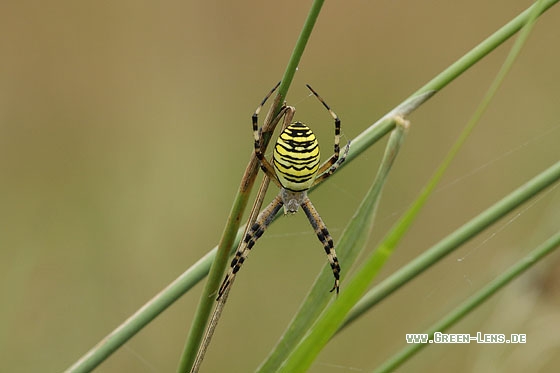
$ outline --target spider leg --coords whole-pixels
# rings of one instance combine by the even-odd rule
[[[316,235],[323,245],[335,279],[334,285],[330,292],[336,290],[337,295],[339,291],[339,279],[341,270],[335,250],[333,241],[328,231],[326,226],[308,197],[305,197],[301,206],[315,231]]]
[[[312,186],[314,186],[318,184],[323,181],[334,173],[340,165],[344,162],[349,151],[351,142],[349,140],[346,146],[345,146],[343,155],[334,162],[335,163],[330,166],[330,168],[318,176],[314,181]]]
[[[259,215],[249,231],[248,231],[243,240],[240,244],[234,258],[233,259],[229,270],[218,292],[217,300],[219,300],[233,280],[236,274],[244,262],[255,243],[262,235],[272,221],[274,217],[284,204],[280,195],[278,195]]]
[[[265,97],[257,108],[252,116],[252,125],[254,141],[254,146],[255,154],[263,171],[278,187],[282,187],[282,186],[276,175],[273,167],[266,158],[264,154],[264,150],[262,144],[262,138],[263,134],[262,129],[258,127],[258,116],[263,106],[267,100],[278,87],[280,85],[280,81]],[[284,117],[283,128],[285,128],[291,121],[295,113],[295,108],[293,107],[283,105],[276,117],[272,121],[271,128],[275,128],[278,122]]]
[[[319,175],[323,173],[329,169],[339,158],[340,146],[340,136],[341,122],[339,118],[333,110],[329,106],[313,88],[307,83],[306,86],[315,96],[323,105],[328,111],[334,120],[335,124],[334,150],[334,152],[332,156],[319,167],[318,173]]]

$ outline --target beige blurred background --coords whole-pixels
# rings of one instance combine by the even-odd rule
[[[0,370],[7,372],[54,372],[63,370],[217,244],[241,176],[252,149],[250,116],[263,95],[280,79],[311,2],[233,1],[4,2],[0,7],[0,297]],[[437,1],[326,1],[287,99],[298,108],[297,118],[313,126],[326,157],[332,150],[332,119],[303,86],[310,82],[342,118],[343,142],[353,137],[529,5],[529,0],[474,1],[465,2]],[[554,7],[541,18],[510,75],[443,182],[381,275],[387,276],[495,201],[559,160],[560,8]],[[405,287],[334,339],[316,361],[311,372],[368,372],[405,344],[404,333],[419,333],[559,229],[560,194],[555,189],[496,225]],[[208,372],[245,372],[254,370],[277,341],[325,261],[323,250],[303,214],[279,220],[260,240],[238,278],[202,370]],[[555,253],[452,329],[455,333],[527,333],[527,345],[433,345],[401,369],[405,371],[552,371],[560,364],[559,253]],[[412,128],[386,188],[369,246],[371,250],[418,193],[471,115],[508,52],[509,42],[454,82],[412,116]],[[201,283],[96,369],[100,372],[170,372],[175,371],[202,287]],[[311,196],[336,241],[374,177],[382,150],[382,144],[369,150]]]

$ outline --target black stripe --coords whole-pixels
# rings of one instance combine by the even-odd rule
[[[294,178],[288,177],[284,174],[283,174],[285,179],[288,181],[295,183],[304,183],[312,178],[312,176],[299,180]],[[292,176],[291,174],[290,176]]]
[[[289,128],[285,128],[287,129],[283,131],[281,135],[283,134],[287,134],[294,137],[308,137],[313,135],[313,133],[310,129],[304,130],[292,130]]]
[[[317,166],[319,163],[318,161],[300,162],[296,163],[292,162],[284,163],[280,160],[274,159],[275,164],[277,164],[282,167],[288,169],[292,168],[301,169],[306,168],[310,170]]]
[[[311,170],[317,166],[317,164],[312,165],[306,164],[301,164],[301,166],[293,164],[286,164],[282,163],[275,159],[274,163],[279,165],[286,169],[293,169],[299,171],[301,171],[305,169],[310,170]],[[279,170],[278,171],[283,174],[285,173]]]
[[[298,153],[311,152],[315,150],[318,146],[317,142],[315,141],[311,142],[307,142],[310,143],[306,146],[312,145],[314,142],[315,144],[316,145],[311,148],[305,148],[305,146],[299,145],[304,143],[305,142],[301,142],[297,143],[293,141],[286,141],[287,145],[292,147],[293,148],[289,148],[285,146],[279,142],[277,142],[275,146],[278,146],[284,149],[289,152],[294,152]],[[303,147],[306,149],[300,150],[301,149],[296,149],[296,146],[299,147]],[[293,146],[294,143],[298,145],[294,145]]]

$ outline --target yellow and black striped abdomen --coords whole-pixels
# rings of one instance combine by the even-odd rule
[[[318,171],[320,159],[320,153],[317,139],[313,133],[307,126],[300,122],[295,122],[287,127],[280,135],[274,147],[273,162],[277,177],[284,188],[294,191],[301,191],[309,189],[313,182]]]

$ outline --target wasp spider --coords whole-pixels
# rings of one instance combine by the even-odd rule
[[[339,166],[343,163],[350,147],[350,141],[345,148],[343,155],[339,156],[340,129],[341,123],[338,117],[318,94],[310,86],[306,85],[328,111],[334,120],[335,127],[334,146],[334,154],[320,166],[320,153],[317,139],[309,127],[298,121],[291,123],[296,108],[288,106],[283,106],[275,121],[280,121],[284,116],[284,127],[274,147],[272,166],[264,156],[262,146],[262,130],[258,126],[258,114],[267,100],[278,87],[279,82],[263,100],[256,110],[252,117],[252,122],[255,154],[263,171],[280,189],[278,196],[260,213],[255,222],[245,236],[232,261],[230,269],[219,290],[218,299],[223,295],[259,237],[263,234],[279,210],[283,205],[285,214],[295,214],[301,206],[312,226],[318,238],[323,245],[335,279],[333,288],[338,294],[340,269],[332,238],[326,226],[308,197],[307,190],[321,182],[334,173]]]

